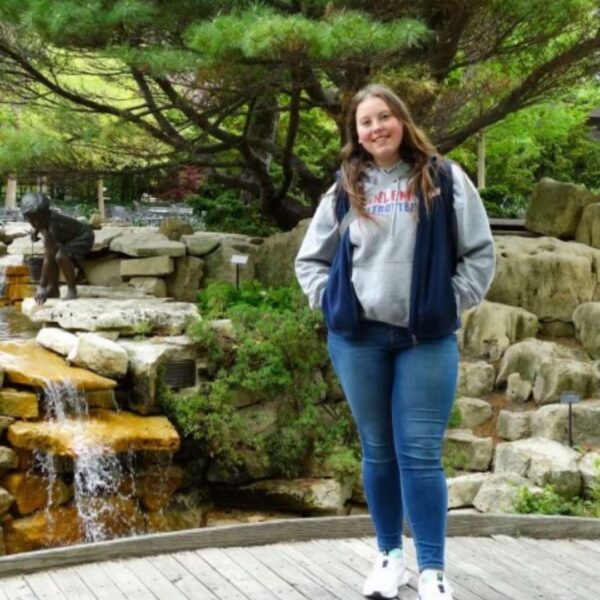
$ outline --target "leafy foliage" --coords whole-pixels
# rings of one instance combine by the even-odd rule
[[[197,442],[200,451],[213,458],[221,471],[242,475],[245,461],[250,454],[272,472],[285,477],[294,477],[305,471],[312,462],[322,463],[340,477],[356,476],[359,470],[357,437],[346,403],[340,403],[331,408],[336,416],[330,417],[319,406],[327,390],[324,381],[315,375],[327,361],[320,315],[308,309],[298,288],[261,289],[257,283],[243,284],[239,290],[228,284],[214,282],[200,293],[199,302],[205,320],[193,324],[187,332],[207,351],[214,379],[205,386],[205,391],[188,394],[166,394],[163,400],[166,411],[183,434]],[[253,432],[244,422],[235,406],[240,395],[256,403],[277,402],[277,426],[274,432]],[[228,350],[223,350],[210,326],[210,319],[230,318],[235,329],[235,345]]]

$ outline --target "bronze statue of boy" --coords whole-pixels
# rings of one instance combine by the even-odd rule
[[[76,274],[75,267],[80,266],[83,259],[93,246],[94,240],[94,233],[90,226],[75,219],[51,210],[48,196],[38,192],[25,193],[21,200],[21,212],[24,217],[34,229],[31,235],[32,241],[36,241],[41,233],[44,243],[44,257],[40,282],[35,294],[35,300],[38,305],[44,304],[47,298],[60,298],[59,285],[59,268],[63,274],[67,284],[67,293],[64,300],[72,300],[78,297],[76,285]]]

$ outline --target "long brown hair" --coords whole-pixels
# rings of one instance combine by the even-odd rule
[[[440,156],[438,151],[423,131],[415,124],[405,103],[388,87],[378,84],[371,84],[357,92],[351,102],[346,121],[346,135],[347,141],[341,151],[342,162],[341,169],[341,182],[348,194],[351,205],[358,217],[371,218],[365,207],[366,201],[363,186],[364,175],[368,167],[373,165],[373,158],[359,142],[356,121],[356,113],[359,105],[368,97],[377,97],[384,101],[394,115],[403,124],[403,133],[399,151],[400,158],[410,166],[407,174],[409,181],[408,190],[415,195],[419,191],[429,211],[436,186],[431,173],[431,158]]]

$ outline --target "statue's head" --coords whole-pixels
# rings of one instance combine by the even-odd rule
[[[31,215],[40,215],[47,214],[50,209],[49,197],[47,195],[40,192],[28,192],[22,196],[20,209],[23,216],[28,219]]]

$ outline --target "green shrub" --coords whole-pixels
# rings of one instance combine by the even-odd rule
[[[202,195],[189,195],[183,201],[193,207],[196,215],[204,214],[204,223],[206,228],[210,230],[266,237],[280,231],[271,223],[267,222],[258,209],[258,204],[255,200],[248,204],[241,201],[239,192],[210,183],[205,183],[202,187]]]
[[[527,199],[517,194],[512,194],[506,186],[500,185],[494,185],[481,190],[480,194],[489,217],[506,218],[521,218],[526,214],[528,203]]]
[[[163,401],[166,411],[182,434],[197,442],[200,450],[218,462],[219,471],[236,471],[242,465],[244,453],[253,452],[256,457],[266,457],[270,470],[284,477],[294,477],[302,474],[311,460],[326,464],[338,477],[355,476],[358,471],[358,441],[349,409],[345,403],[336,404],[335,418],[326,418],[318,405],[327,390],[327,384],[315,375],[326,364],[327,358],[321,314],[310,310],[297,286],[265,290],[254,282],[242,284],[239,290],[229,284],[213,283],[199,294],[199,304],[204,320],[195,322],[188,328],[188,333],[208,354],[210,371],[215,379],[206,386],[205,393],[167,394]],[[277,401],[277,429],[272,433],[251,433],[241,422],[234,402],[241,394],[257,402]],[[210,319],[231,318],[236,339],[231,350],[223,350],[219,345],[218,334],[210,328]]]

